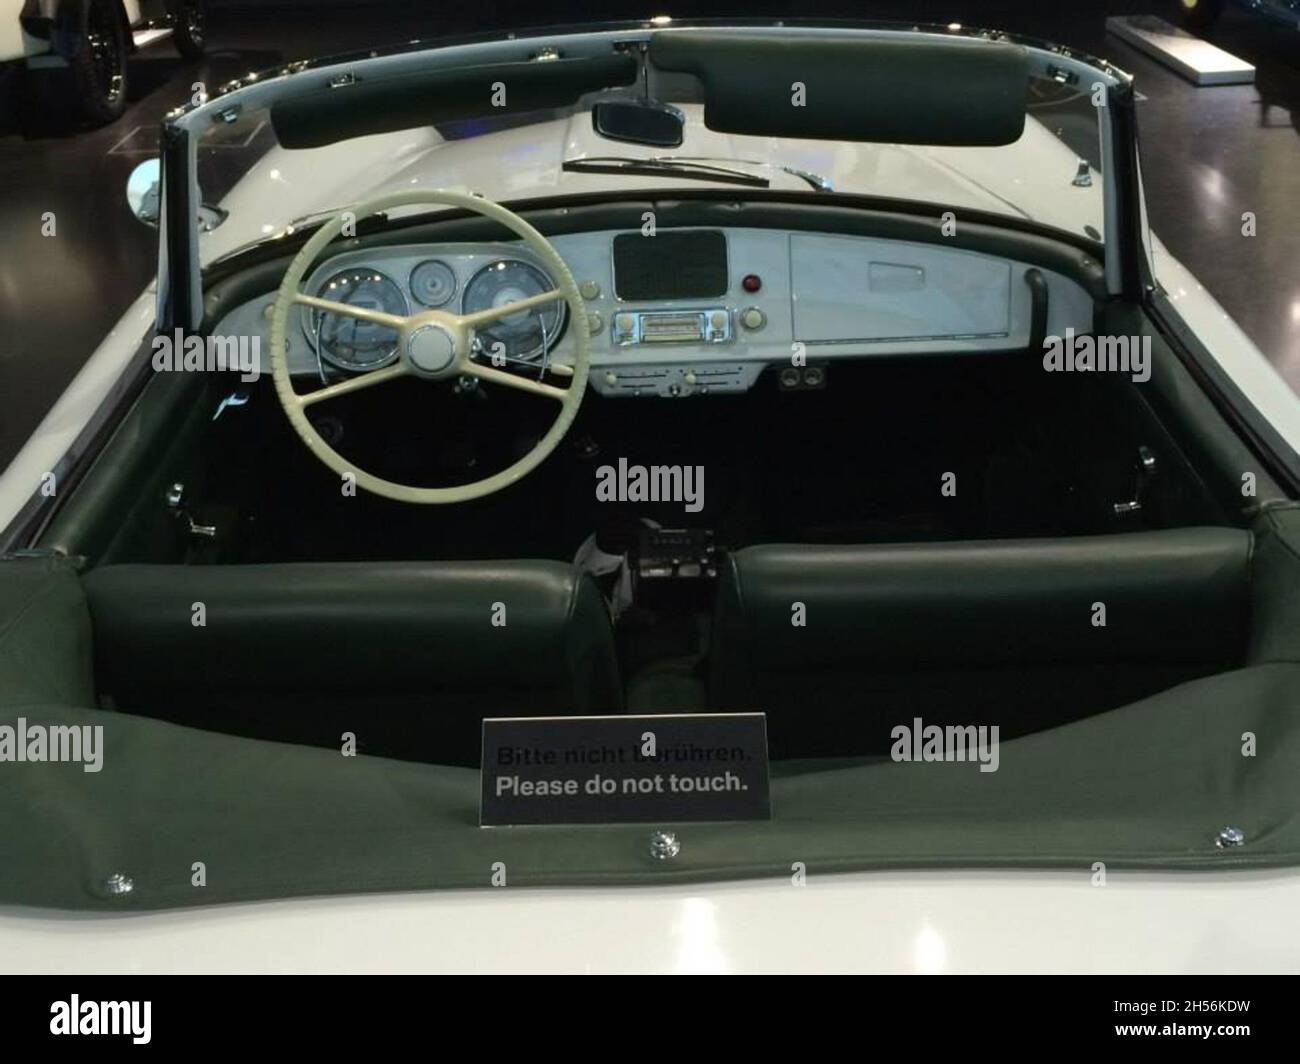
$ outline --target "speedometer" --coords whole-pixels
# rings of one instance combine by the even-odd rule
[[[390,327],[327,311],[314,310],[311,316],[311,326],[321,357],[336,367],[355,371],[372,369],[385,365],[397,356],[398,332]],[[385,275],[370,267],[359,267],[341,271],[330,276],[315,293],[319,298],[402,316],[409,312],[406,299],[398,285]]]
[[[484,355],[502,354],[508,361],[535,361],[558,340],[564,324],[566,304],[562,298],[551,303],[521,311],[475,328],[478,341]],[[464,291],[463,310],[466,314],[500,306],[555,289],[555,285],[543,271],[526,262],[506,259],[494,262],[482,268],[471,278]]]

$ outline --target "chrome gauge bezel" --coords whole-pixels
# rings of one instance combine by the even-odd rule
[[[305,306],[301,308],[300,320],[303,333],[311,349],[320,359],[334,368],[349,373],[363,373],[387,367],[398,359],[400,351],[400,341],[395,341],[390,351],[381,359],[360,366],[333,357],[320,341],[317,325],[317,316],[332,313]],[[313,288],[312,294],[319,298],[329,298],[326,289],[330,281],[341,275],[363,271],[372,273],[394,286],[402,305],[401,316],[408,316],[412,312],[406,290],[387,273],[366,263],[360,263],[356,265],[341,266],[326,273]]]
[[[449,306],[461,291],[458,276],[452,266],[441,258],[426,258],[418,262],[410,271],[408,277],[408,286],[412,299],[422,306],[432,309],[438,309]],[[446,298],[436,303],[427,302],[420,297],[415,280],[417,273],[429,266],[437,266],[446,271],[451,280],[451,288]]]
[[[467,305],[470,292],[483,274],[503,266],[521,266],[537,274],[543,282],[542,291],[551,291],[558,287],[551,275],[542,267],[535,262],[519,257],[502,256],[493,259],[475,270],[462,287],[460,305],[462,314],[471,313]],[[559,298],[555,302],[559,309],[558,317],[553,333],[547,336],[544,323],[542,330],[543,337],[542,342],[527,352],[509,356],[511,362],[535,365],[546,351],[554,351],[563,338],[568,323],[569,311],[567,300]],[[484,329],[476,330],[480,334],[491,329],[491,323]]]

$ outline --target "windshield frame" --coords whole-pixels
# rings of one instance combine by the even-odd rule
[[[233,122],[244,109],[263,108],[298,92],[306,77],[318,88],[321,73],[330,84],[346,85],[362,77],[398,75],[414,71],[550,58],[598,58],[619,50],[640,49],[656,34],[725,29],[743,35],[782,38],[831,32],[865,40],[932,40],[935,36],[1004,41],[1026,48],[1033,73],[1104,88],[1104,106],[1097,106],[1103,192],[1105,274],[1109,294],[1137,297],[1150,282],[1151,268],[1145,258],[1131,76],[1111,64],[1066,47],[1006,33],[965,27],[834,20],[649,20],[534,29],[505,34],[483,34],[428,42],[415,41],[384,50],[298,61],[224,84],[204,102],[180,106],[165,117],[161,136],[162,190],[156,318],[159,329],[198,329],[202,321],[202,289],[197,206],[200,201],[197,148],[202,134],[215,123]],[[1041,225],[1044,235],[1060,237],[1059,231]]]

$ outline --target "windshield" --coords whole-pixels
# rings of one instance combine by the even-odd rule
[[[1103,241],[1103,182],[1098,110],[1083,83],[1036,75],[1029,78],[1025,129],[1014,143],[988,148],[751,136],[716,132],[706,125],[703,104],[676,80],[658,92],[659,101],[678,108],[685,120],[682,145],[670,150],[608,140],[594,130],[589,98],[570,108],[503,114],[486,103],[481,113],[410,129],[344,139],[318,147],[290,149],[279,145],[267,108],[252,108],[208,127],[198,143],[198,175],[204,201],[230,211],[225,223],[200,237],[200,258],[205,263],[298,224],[376,196],[416,187],[453,189],[516,205],[561,195],[755,185],[781,191],[895,200],[952,212],[957,223],[962,211],[976,211],[1049,228],[1092,241]],[[660,173],[629,164],[656,159]]]

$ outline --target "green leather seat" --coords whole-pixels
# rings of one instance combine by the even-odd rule
[[[564,563],[539,561],[304,564],[229,566],[115,565],[94,570],[83,578],[92,620],[98,693],[114,708],[218,731],[339,748],[343,732],[354,732],[361,753],[454,764],[478,763],[482,717],[620,712],[622,699],[611,628],[604,602],[591,579]]]
[[[1190,529],[1079,538],[865,546],[761,545],[734,552],[723,573],[715,617],[709,702],[719,711],[766,710],[773,757],[825,756],[888,752],[893,728],[921,716],[925,724],[998,724],[1003,739],[1125,704],[1190,679],[1241,664],[1248,638],[1251,533],[1231,528]],[[1094,625],[1095,602],[1105,605],[1105,627]],[[797,626],[796,603],[802,603],[806,624]]]

